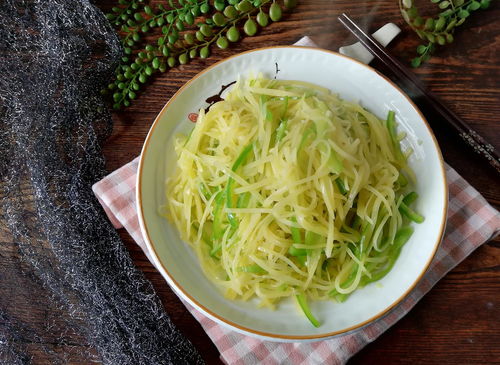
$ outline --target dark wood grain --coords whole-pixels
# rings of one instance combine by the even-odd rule
[[[481,364],[497,362],[500,357],[500,336],[499,331],[500,253],[498,240],[484,245],[448,274],[408,315],[352,359],[351,364],[439,364]],[[405,29],[389,49],[405,64],[413,57],[418,40],[415,35],[404,26],[396,1],[301,1],[297,9],[280,23],[273,24],[254,37],[247,39],[225,51],[217,50],[209,60],[196,60],[157,78],[131,107],[124,112],[114,113],[115,129],[112,139],[104,146],[108,169],[114,170],[140,153],[142,143],[153,120],[164,104],[180,86],[204,68],[228,56],[257,47],[290,44],[308,34],[320,47],[335,50],[356,40],[335,20],[344,11],[366,29],[375,30],[390,20]],[[497,3],[495,9],[473,16],[463,30],[458,31],[453,45],[440,49],[430,62],[416,71],[421,80],[463,119],[498,148],[500,144],[499,38],[500,24],[497,20],[500,13]],[[446,160],[494,205],[500,205],[499,180],[488,164],[469,152],[438,119],[430,119]],[[168,312],[179,327],[196,345],[210,364],[219,363],[219,354],[207,336],[127,235],[122,234],[136,263],[152,281]],[[382,72],[387,71],[376,61],[373,65]]]
[[[500,315],[500,241],[498,238],[481,247],[440,281],[431,292],[422,299],[410,313],[375,341],[350,360],[350,364],[483,364],[500,362],[500,331],[498,331]],[[403,23],[396,0],[378,1],[362,0],[358,1],[302,0],[293,13],[285,15],[283,21],[271,25],[253,37],[247,38],[226,50],[215,50],[209,60],[198,59],[156,77],[127,111],[113,113],[114,133],[103,146],[109,172],[115,170],[138,155],[152,122],[165,103],[184,83],[208,66],[228,56],[258,47],[291,44],[308,34],[320,47],[335,50],[342,46],[356,41],[335,18],[345,11],[361,26],[373,31],[387,22],[395,22],[405,30],[389,48],[391,53],[407,64],[412,59],[418,39]],[[431,61],[414,72],[453,110],[496,147],[500,148],[500,69],[499,60],[500,38],[500,5],[493,1],[493,9],[475,14],[455,35],[455,43],[438,51]],[[200,351],[208,364],[220,364],[218,351],[198,323],[190,314],[126,232],[120,231],[121,235],[135,263],[153,284],[172,320]],[[467,150],[437,118],[429,118],[442,150],[445,160],[485,196],[487,200],[498,208],[500,201],[499,180],[490,167]],[[0,280],[0,295],[6,295],[13,289]],[[114,1],[102,1],[97,4],[107,10]],[[376,61],[373,66],[382,72],[387,71]],[[33,323],[42,314],[31,313]],[[33,363],[44,363],[41,357]]]

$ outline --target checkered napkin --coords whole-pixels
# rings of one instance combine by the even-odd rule
[[[188,304],[184,303],[188,309],[201,324],[220,352],[223,360],[229,364],[243,365],[248,364],[342,364],[367,344],[375,339],[407,313],[444,275],[458,264],[480,245],[494,237],[500,230],[500,214],[466,181],[452,168],[446,165],[446,171],[450,197],[447,226],[444,238],[426,274],[409,296],[386,316],[363,328],[347,335],[312,343],[284,343],[263,341],[231,331],[209,319]],[[93,189],[112,223],[117,228],[125,228],[150,259],[149,254],[139,227],[135,202],[135,188],[138,158],[132,161],[115,171],[94,185]]]
[[[285,343],[264,341],[232,331],[214,322],[186,303],[186,307],[201,324],[220,352],[222,360],[229,364],[245,365],[250,364],[342,364],[366,345],[374,340],[411,310],[416,303],[448,272],[458,264],[480,245],[493,238],[500,230],[500,214],[466,181],[452,168],[446,165],[446,173],[449,186],[449,206],[447,226],[444,238],[425,276],[405,299],[385,316],[371,324],[352,333],[327,340],[309,343]],[[93,186],[93,191],[100,201],[110,220],[116,228],[125,228],[151,261],[149,253],[141,233],[138,221],[135,200],[135,189],[138,158],[132,161],[115,171]],[[307,39],[299,41],[301,45],[310,45]]]

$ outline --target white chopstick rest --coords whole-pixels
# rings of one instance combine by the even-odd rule
[[[367,64],[371,62],[375,57],[359,42],[348,46],[340,47],[339,50],[340,53],[355,59],[363,63]],[[375,39],[385,47],[402,31],[396,24],[392,23],[387,23],[379,29],[374,33],[372,35]]]

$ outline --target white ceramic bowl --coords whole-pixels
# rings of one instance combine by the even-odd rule
[[[448,195],[442,157],[434,136],[423,116],[407,96],[389,80],[368,66],[334,52],[312,48],[290,46],[259,49],[234,56],[213,65],[185,84],[166,104],[154,122],[143,147],[138,173],[137,196],[139,219],[144,238],[157,268],[177,294],[207,316],[219,323],[240,332],[266,339],[284,341],[308,341],[335,336],[361,327],[381,317],[402,300],[420,280],[430,263],[441,240],[445,225]],[[325,301],[309,303],[313,312],[323,325],[314,329],[292,300],[283,302],[276,311],[257,308],[254,303],[227,300],[203,274],[195,254],[187,244],[180,240],[177,229],[158,214],[159,207],[165,203],[165,179],[175,169],[175,155],[172,142],[175,133],[187,131],[194,126],[188,119],[188,114],[207,106],[205,100],[220,91],[221,87],[252,71],[279,78],[308,81],[328,88],[347,100],[356,101],[381,118],[385,118],[389,109],[396,111],[398,130],[407,132],[403,143],[405,149],[410,146],[415,150],[409,161],[418,178],[416,190],[420,196],[416,207],[426,218],[424,223],[415,226],[415,233],[406,245],[391,272],[381,280],[357,291],[343,303]]]

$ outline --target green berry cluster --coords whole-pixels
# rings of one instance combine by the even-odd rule
[[[418,56],[412,59],[411,63],[413,67],[419,67],[422,63],[429,60],[437,45],[442,46],[454,42],[453,35],[455,28],[463,24],[472,12],[481,9],[487,9],[490,5],[491,0],[431,0],[432,3],[436,4],[440,12],[437,17],[424,17],[420,16],[419,11],[415,4],[415,0],[399,0],[399,4],[402,15],[405,20],[421,39],[425,41],[425,44],[421,44],[416,48]]]
[[[297,0],[283,0],[282,5],[276,0],[171,0],[152,6],[143,0],[119,0],[118,5],[112,8],[112,12],[106,15],[109,21],[119,29],[125,54],[115,72],[115,81],[101,92],[112,95],[114,110],[129,106],[136,97],[143,84],[157,72],[164,72],[176,66],[185,64],[195,57],[208,58],[213,44],[224,50],[232,43],[239,41],[243,33],[249,36],[255,35],[260,27],[265,27],[271,22],[279,21],[282,17],[283,8],[290,9],[296,6]]]

